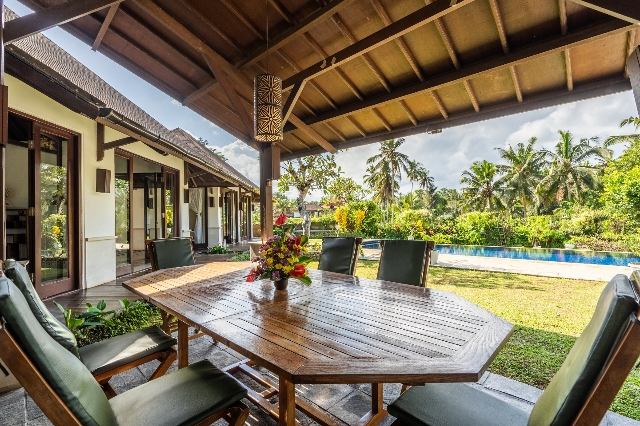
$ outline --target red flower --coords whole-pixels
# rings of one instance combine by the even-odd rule
[[[253,275],[249,275],[248,277],[247,275],[246,282],[253,282],[255,281],[255,277]]]
[[[276,219],[275,224],[277,226],[281,226],[286,223],[287,217],[284,213],[283,213]]]
[[[306,272],[304,265],[300,264],[296,264],[293,269],[293,270],[290,271],[290,275],[293,277],[303,277]]]
[[[295,244],[299,246],[300,246],[302,240],[302,236],[300,235],[296,237]]]

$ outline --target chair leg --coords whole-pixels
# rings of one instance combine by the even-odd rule
[[[406,390],[410,388],[410,385],[404,384],[402,384],[401,390],[401,394],[405,392]]]
[[[224,418],[230,426],[242,426],[249,415],[249,408],[241,402],[237,402],[225,410],[220,411],[199,422],[196,426],[208,426],[220,419]]]
[[[101,387],[107,398],[108,399],[110,399],[118,395],[117,393],[110,384],[108,379],[104,381],[100,383],[99,383]]]
[[[153,380],[164,375],[167,371],[171,365],[177,358],[177,352],[173,349],[169,349],[171,350],[166,351],[165,355],[160,359],[160,364],[154,372],[149,379],[149,381]]]

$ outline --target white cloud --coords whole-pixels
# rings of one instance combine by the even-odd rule
[[[177,106],[182,106],[182,105],[179,101],[175,99],[171,99],[171,101],[170,101],[172,105]]]
[[[216,149],[227,158],[227,163],[233,167],[256,184],[259,184],[259,167],[258,152],[240,140],[236,140],[236,141]]]

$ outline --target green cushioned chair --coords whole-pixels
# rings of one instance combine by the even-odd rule
[[[430,256],[430,252],[434,246],[434,241],[410,240],[385,240],[380,242],[382,249],[379,265],[377,279],[424,287],[427,279]]]
[[[23,294],[33,314],[39,323],[50,336],[82,361],[100,384],[107,395],[111,397],[117,395],[109,384],[110,378],[117,374],[153,360],[159,360],[160,364],[150,378],[152,380],[165,374],[177,356],[173,346],[177,344],[176,340],[156,326],[150,327],[123,335],[118,336],[79,348],[73,333],[55,318],[44,304],[36,292],[34,287],[24,266],[12,259],[4,261],[5,272],[7,276]]]
[[[208,361],[202,361],[147,383],[108,400],[86,366],[74,355],[53,339],[38,322],[21,291],[3,275],[0,279],[0,356],[44,413],[56,425],[79,425],[114,426],[118,425],[145,426],[165,426],[209,424],[223,417],[233,426],[241,426],[248,415],[248,408],[240,401],[248,395],[245,388],[232,377],[221,371]]]
[[[192,245],[192,238],[168,238],[166,239],[149,240],[146,242],[151,260],[152,270],[156,270],[177,267],[195,265],[195,260]]]
[[[626,378],[640,355],[640,324],[637,317],[639,310],[640,274],[635,271],[630,281],[625,275],[618,275],[609,282],[600,296],[594,315],[576,342],[559,370],[540,397],[529,414],[476,388],[463,384],[430,384],[410,388],[388,407],[388,412],[397,418],[396,425],[460,426],[465,425],[488,426],[561,426],[577,424],[598,426]]]
[[[362,242],[362,238],[341,237],[324,237],[322,240],[322,247],[318,269],[320,270],[350,275],[354,275],[357,263],[357,258],[360,246]]]

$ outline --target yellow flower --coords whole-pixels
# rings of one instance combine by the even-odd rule
[[[283,272],[288,274],[293,268],[290,266],[284,266],[283,268]]]
[[[279,270],[283,268],[283,267],[282,265],[278,263],[278,264],[275,265],[275,269],[278,269]]]

